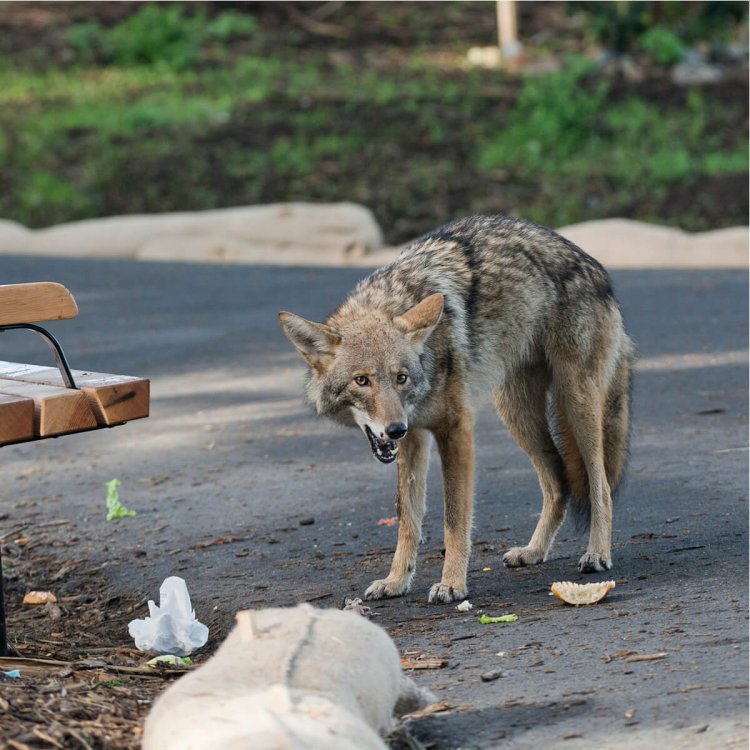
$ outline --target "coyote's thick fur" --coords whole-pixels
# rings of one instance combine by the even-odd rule
[[[286,312],[279,314],[284,331],[311,368],[306,393],[317,413],[363,430],[378,461],[398,461],[398,484],[396,504],[400,520],[396,551],[388,577],[371,583],[365,595],[372,599],[402,595],[408,590],[414,573],[424,511],[430,433],[434,436],[442,463],[445,511],[445,558],[442,577],[429,591],[429,601],[448,602],[466,597],[472,520],[474,467],[472,393],[489,388],[501,417],[537,470],[543,496],[542,514],[527,546],[511,548],[502,559],[511,567],[543,562],[562,522],[569,498],[591,520],[588,546],[578,565],[583,573],[611,568],[612,495],[624,472],[628,444],[631,373],[634,347],[625,330],[607,273],[599,263],[556,232],[514,218],[481,216],[455,221],[409,244],[394,263],[366,277],[323,325]]]

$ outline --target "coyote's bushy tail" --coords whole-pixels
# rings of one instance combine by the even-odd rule
[[[613,496],[623,477],[628,457],[632,372],[634,356],[634,347],[630,339],[625,336],[617,361],[612,379],[606,394],[603,412],[603,440],[605,473]],[[591,513],[588,475],[569,422],[561,404],[554,404],[554,417],[557,439],[564,466],[570,501],[570,509],[577,520],[587,520]]]

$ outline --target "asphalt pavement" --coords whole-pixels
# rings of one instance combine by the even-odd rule
[[[575,564],[586,543],[571,525],[563,526],[548,563],[528,569],[504,570],[502,552],[529,539],[542,501],[531,464],[502,427],[489,402],[478,404],[475,546],[469,577],[471,613],[425,602],[428,589],[439,577],[443,542],[439,462],[432,456],[425,535],[412,592],[403,598],[373,603],[375,621],[388,630],[405,658],[438,657],[446,666],[415,671],[415,680],[434,691],[451,709],[410,723],[412,734],[428,748],[736,748],[748,746],[748,287],[746,271],[613,271],[627,326],[638,347],[631,454],[627,480],[616,500],[612,572],[584,580],[615,579],[618,587],[596,607],[567,608],[547,593],[553,580],[581,580]],[[102,584],[154,598],[164,577],[175,574],[186,578],[198,617],[211,626],[214,642],[230,627],[236,609],[303,602],[336,608],[388,571],[397,529],[377,522],[394,515],[395,469],[374,462],[364,436],[313,418],[302,402],[303,363],[281,332],[275,314],[283,308],[319,320],[332,310],[366,270],[163,264],[2,256],[0,262],[2,283],[53,279],[68,286],[79,304],[80,318],[49,326],[59,335],[73,368],[151,377],[151,418],[110,430],[3,448],[0,466],[0,535],[18,519],[66,518],[72,522],[79,542],[59,553],[106,563]],[[47,364],[50,356],[41,340],[18,331],[1,335],[1,359]],[[119,477],[122,502],[139,513],[135,518],[106,523],[103,482]],[[516,613],[514,624],[480,625],[476,613]]]

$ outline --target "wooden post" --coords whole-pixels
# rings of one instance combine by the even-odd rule
[[[517,13],[516,0],[497,0],[498,44],[502,60],[510,62],[516,59],[520,56],[521,46],[518,40],[517,27]]]

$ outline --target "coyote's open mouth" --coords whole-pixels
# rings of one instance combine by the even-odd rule
[[[365,425],[365,433],[368,437],[373,455],[381,462],[387,464],[394,461],[398,452],[398,446],[395,440],[383,440],[376,437],[369,426]]]

